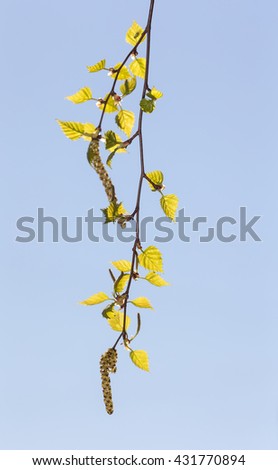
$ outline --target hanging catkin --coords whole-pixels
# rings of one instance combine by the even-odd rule
[[[99,145],[99,138],[93,138],[89,146],[87,154],[87,158],[89,163],[95,170],[103,184],[109,203],[113,202],[117,203],[117,199],[114,186],[104,166],[100,156]]]
[[[109,373],[115,373],[116,371],[117,356],[117,352],[114,348],[110,348],[101,356],[100,363],[100,369],[102,385],[103,397],[107,413],[111,415],[113,412],[113,403],[111,386]]]

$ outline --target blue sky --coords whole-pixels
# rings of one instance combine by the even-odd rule
[[[276,1],[207,0],[176,2],[157,2],[154,15],[150,83],[165,92],[154,114],[144,118],[146,165],[148,171],[159,169],[164,172],[168,193],[176,192],[187,217],[207,216],[210,227],[222,216],[235,217],[237,224],[226,231],[238,234],[239,207],[247,207],[247,217],[262,216],[255,228],[262,241],[257,243],[248,236],[246,241],[200,243],[198,233],[191,231],[190,243],[180,241],[176,235],[170,243],[158,244],[165,258],[165,276],[172,286],[162,289],[134,286],[134,296],[144,294],[152,300],[155,311],[142,312],[142,331],[136,342],[136,348],[149,350],[152,373],[148,374],[132,366],[125,350],[120,349],[118,372],[112,379],[116,412],[111,416],[106,415],[102,401],[98,364],[100,355],[112,344],[116,335],[99,315],[99,308],[83,308],[77,302],[99,291],[111,289],[107,269],[111,260],[129,257],[130,245],[119,242],[92,243],[85,237],[81,243],[51,242],[51,232],[47,230],[45,243],[17,243],[16,220],[23,216],[37,217],[37,208],[44,208],[45,214],[59,219],[67,215],[74,231],[75,216],[85,217],[88,209],[104,207],[106,203],[102,187],[86,161],[86,142],[69,142],[58,129],[55,119],[97,122],[99,113],[94,104],[75,106],[63,98],[84,86],[91,86],[95,97],[101,96],[111,84],[109,77],[88,75],[86,67],[105,57],[112,66],[122,59],[129,49],[123,37],[134,19],[144,26],[148,8],[148,1],[97,2],[83,1],[81,6],[71,0],[2,2],[1,27],[2,60],[1,89],[2,138],[0,143],[2,158],[1,206],[2,226],[2,276],[0,427],[1,449],[245,449],[278,449],[277,309],[276,287],[277,259],[276,221],[277,205],[277,24],[278,10]],[[138,152],[135,144],[127,155],[118,156],[113,165],[113,177],[128,208],[132,209],[138,170]],[[146,188],[143,193],[142,211],[144,215],[161,216],[158,198]],[[149,245],[156,232],[150,227]]]

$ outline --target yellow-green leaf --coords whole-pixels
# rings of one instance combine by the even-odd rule
[[[169,285],[170,284],[161,277],[161,276],[156,273],[152,272],[149,272],[145,278],[145,279],[152,284],[158,287],[165,286]]]
[[[140,308],[148,308],[153,309],[153,308],[149,300],[145,297],[139,297],[135,299],[130,301],[132,304]]]
[[[83,124],[79,122],[75,122],[61,121],[57,119],[57,121],[66,137],[72,140],[76,140],[84,136],[85,133],[84,128],[84,124]]]
[[[91,66],[87,66],[87,69],[90,73],[97,72],[105,68],[106,62],[106,60],[104,59]]]
[[[130,65],[130,69],[133,74],[143,79],[145,78],[146,64],[146,59],[144,58],[136,58]]]
[[[106,149],[113,153],[114,149],[117,153],[125,153],[127,152],[126,148],[122,147],[121,146],[122,140],[120,136],[114,132],[110,130],[105,133]]]
[[[111,130],[110,130],[105,133],[105,147],[106,149],[110,149],[116,146],[118,142],[117,141],[116,134]]]
[[[113,151],[116,149],[116,153],[126,153],[127,151],[125,147],[121,147],[122,141],[121,137],[116,133],[115,132],[117,143],[114,147],[113,147],[108,150]]]
[[[130,357],[133,363],[139,368],[146,371],[149,371],[149,364],[148,355],[146,351],[140,350],[135,350],[130,352]]]
[[[126,34],[126,42],[127,42],[132,45],[135,46],[140,38],[144,30],[143,29],[136,21],[133,21],[132,25],[128,30]],[[145,40],[146,36],[147,35],[145,35],[141,42],[142,42]]]
[[[116,116],[115,121],[119,128],[129,137],[130,137],[134,124],[135,120],[135,116],[133,112],[131,111],[125,110],[121,110]]]
[[[119,146],[115,148],[108,156],[107,161],[106,159],[106,163],[111,169],[112,167],[112,160],[114,156],[117,152],[117,151],[121,149],[120,148]]]
[[[113,310],[110,309],[106,311],[104,315],[104,313],[101,314],[107,319],[109,319],[114,318],[115,314],[115,312],[117,311]]]
[[[163,264],[162,255],[158,248],[154,246],[149,246],[138,256],[138,260],[140,265],[147,269],[151,271],[159,272],[163,272]]]
[[[154,87],[152,87],[152,88],[148,94],[148,96],[154,98],[154,99],[158,99],[162,97],[163,97],[163,93]]]
[[[131,76],[127,67],[124,65],[121,69],[118,75],[117,79],[120,80],[125,80],[130,78]],[[114,80],[116,76],[116,74],[121,65],[121,63],[117,63],[112,69],[116,72],[113,73],[109,72],[109,74]]]
[[[87,101],[92,99],[92,92],[90,88],[88,87],[84,87],[79,90],[79,91],[72,95],[66,97],[66,99],[67,99],[76,104],[79,104]]]
[[[117,103],[115,102],[114,98],[110,95],[108,99],[108,93],[104,98],[104,102],[107,100],[107,103],[105,108],[105,112],[108,113],[112,113],[118,111]],[[99,109],[103,110],[104,106],[104,103],[97,104],[99,108]]]
[[[149,179],[155,184],[161,187],[163,186],[163,183],[164,177],[162,172],[158,170],[156,170],[146,174]],[[152,191],[156,191],[156,188],[149,182],[148,182],[150,187]]]
[[[130,275],[128,274],[121,274],[114,284],[114,291],[117,293],[121,293],[124,289],[129,279]]]
[[[178,197],[174,194],[167,194],[169,195],[162,196],[160,200],[160,203],[163,210],[166,216],[170,218],[170,219],[174,221],[175,220],[175,216],[178,205]]]
[[[104,292],[100,292],[98,293],[93,295],[87,299],[83,301],[80,302],[80,304],[85,305],[95,305],[103,302],[110,299],[109,298]]]
[[[140,108],[146,113],[151,113],[154,111],[156,104],[155,106],[155,101],[154,99],[150,99],[143,98],[140,102]]]
[[[116,331],[123,331],[124,313],[120,311],[115,312],[115,316],[107,320],[111,328]],[[127,330],[130,324],[130,318],[127,314],[126,317],[125,330]]]
[[[123,96],[126,96],[132,93],[136,87],[137,82],[136,77],[132,77],[128,79],[121,85],[120,86],[120,90]]]
[[[131,268],[131,262],[127,260],[120,260],[112,262],[113,266],[117,269],[122,272],[130,272]]]
[[[102,316],[107,319],[109,318],[113,318],[115,316],[116,310],[114,308],[115,302],[113,302],[105,308],[102,312]]]
[[[139,311],[137,314],[137,327],[136,332],[133,336],[129,338],[129,342],[133,341],[138,335],[140,331],[141,327],[141,317]]]
[[[108,207],[109,208],[102,209],[102,211],[105,217],[105,223],[114,222],[118,219],[119,219],[119,217],[127,212],[124,207],[122,203],[117,203],[114,201],[112,201]]]
[[[84,131],[85,135],[83,136],[82,136],[84,140],[89,141],[91,141],[92,137],[96,130],[96,128],[93,124],[89,123],[85,123],[84,126]]]
[[[86,134],[90,134],[91,135],[96,131],[96,127],[91,123],[85,123],[84,126],[84,131]]]

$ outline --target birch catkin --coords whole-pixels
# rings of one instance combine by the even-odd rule
[[[100,156],[99,145],[99,138],[93,138],[89,146],[87,154],[87,158],[90,165],[94,168],[100,179],[105,189],[106,194],[109,202],[113,202],[117,203],[117,199],[114,186],[104,166]]]
[[[114,411],[113,407],[113,403],[111,386],[109,373],[115,373],[116,371],[117,356],[117,352],[114,348],[110,348],[101,356],[100,363],[100,369],[102,385],[103,397],[107,413],[111,415]]]

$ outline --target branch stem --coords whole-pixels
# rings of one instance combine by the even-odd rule
[[[138,260],[138,250],[141,250],[140,235],[140,208],[142,188],[144,178],[146,178],[145,171],[143,136],[143,111],[140,107],[138,122],[138,129],[132,138],[139,137],[140,174],[139,178],[136,201],[134,210],[131,216],[136,216],[136,237],[132,249],[132,257],[130,274],[125,293],[124,315],[123,322],[123,329],[113,347],[115,349],[121,338],[125,341],[127,338],[126,326],[127,308],[131,286]],[[148,81],[149,81],[150,56],[151,44],[151,29],[155,0],[150,0],[149,10],[147,24],[137,44],[128,55],[122,64],[121,67],[123,66],[131,55],[136,49],[138,44],[142,41],[143,37],[147,34],[146,47],[146,69],[142,93],[142,99],[146,97],[146,93],[149,89]],[[113,94],[119,72],[119,69],[115,79],[110,94]],[[99,127],[101,126],[103,115],[100,121]],[[105,108],[104,106],[103,113],[104,115]]]

